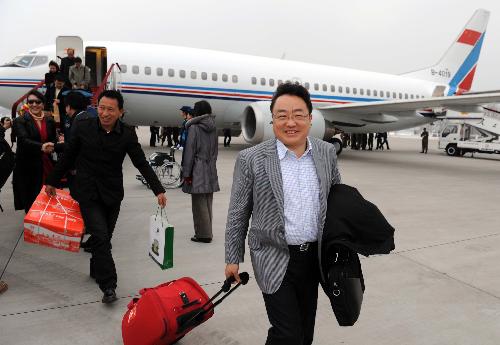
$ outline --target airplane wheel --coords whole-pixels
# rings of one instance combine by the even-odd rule
[[[330,139],[330,141],[329,142],[335,146],[337,156],[339,156],[341,153],[343,148],[343,144],[341,140],[337,138],[333,137],[335,138]]]
[[[452,145],[448,145],[446,149],[446,152],[448,156],[457,156],[459,153],[459,151],[456,145],[450,144]]]

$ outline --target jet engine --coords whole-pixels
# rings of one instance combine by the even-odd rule
[[[260,101],[249,104],[244,110],[241,124],[243,136],[248,143],[257,144],[274,137],[272,126],[272,115],[270,109],[271,101]],[[323,115],[317,110],[313,110],[312,115],[312,124],[309,135],[324,140],[331,141],[335,133],[335,130],[331,124],[325,120]]]

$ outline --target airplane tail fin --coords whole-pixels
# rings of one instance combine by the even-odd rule
[[[403,74],[407,77],[432,81],[449,85],[448,91],[448,95],[459,94],[470,90],[472,84],[485,34],[490,12],[482,9],[477,9],[473,15],[459,35],[436,65],[428,68]]]

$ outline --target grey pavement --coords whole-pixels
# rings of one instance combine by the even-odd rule
[[[500,228],[498,215],[500,207],[500,156],[449,157],[437,149],[437,142],[431,139],[429,154],[420,154],[420,140],[413,138],[390,138],[391,151],[344,151],[339,160],[343,182],[357,187],[364,197],[377,205],[396,229],[396,249],[393,254],[361,259],[367,288],[360,318],[354,327],[339,327],[325,297],[320,293],[314,344],[385,344],[390,345],[431,344],[498,345],[500,340]],[[121,320],[131,297],[144,287],[149,287],[183,276],[193,276],[211,294],[218,290],[223,279],[224,259],[224,229],[231,187],[234,162],[237,152],[247,146],[237,137],[230,149],[220,145],[218,166],[221,189],[214,197],[214,241],[210,245],[194,243],[189,240],[193,233],[190,197],[179,190],[168,190],[168,216],[175,229],[174,268],[163,271],[152,262],[147,253],[149,215],[156,211],[154,195],[135,179],[136,171],[128,159],[125,163],[125,198],[113,240],[113,254],[117,265],[119,301],[110,307],[100,303],[101,293],[89,275],[89,253],[72,253],[20,242],[3,279],[9,284],[9,290],[0,296],[0,345],[23,344],[121,344]],[[254,280],[250,280],[249,284],[239,289],[222,304],[211,319],[188,334],[179,344],[263,344],[269,326],[260,292]],[[0,200],[6,212],[0,215],[0,266],[1,270],[22,230],[23,212],[13,212],[12,188],[9,181],[0,194]],[[141,140],[147,154],[154,152],[148,146],[148,128],[140,128]],[[241,268],[253,275],[248,256]]]

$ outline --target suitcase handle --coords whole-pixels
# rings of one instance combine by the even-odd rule
[[[179,325],[181,329],[186,329],[190,327],[192,322],[203,316],[211,311],[218,305],[228,296],[241,285],[246,285],[249,280],[249,275],[246,271],[239,274],[240,282],[230,289],[231,284],[237,280],[232,276],[228,278],[224,281],[223,285],[219,291],[212,297],[202,306],[200,307],[200,311],[184,322],[183,325]],[[211,303],[223,292],[225,292],[225,295],[212,304]],[[210,304],[211,304],[207,309],[204,308]]]

